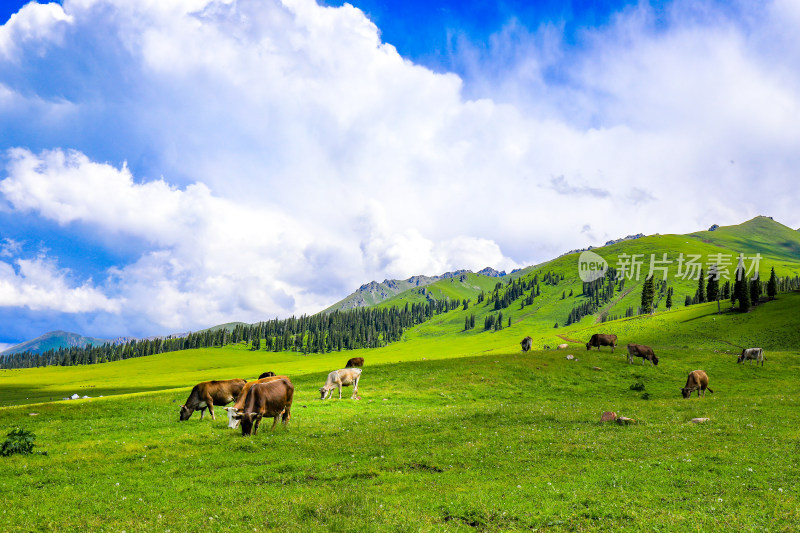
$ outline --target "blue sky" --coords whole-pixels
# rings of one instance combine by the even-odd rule
[[[369,281],[487,267],[509,270],[546,260],[565,251],[634,233],[688,232],[768,214],[794,228],[800,227],[795,180],[800,161],[800,7],[787,0],[760,3],[683,0],[642,2],[394,2],[316,3],[312,0],[167,0],[152,3],[123,0],[68,0],[60,4],[2,3],[0,35],[0,348],[59,328],[98,337],[145,336],[195,330],[235,319],[249,322],[319,311]]]

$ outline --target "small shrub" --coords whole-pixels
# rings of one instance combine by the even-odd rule
[[[629,386],[630,390],[637,391],[642,391],[645,389],[645,385],[642,383],[637,381],[637,382]]]
[[[31,454],[34,446],[35,434],[32,432],[21,428],[17,428],[8,433],[6,441],[0,446],[0,456],[9,456],[17,453],[20,454]]]
[[[650,398],[650,394],[647,392],[646,392],[642,394],[641,397],[644,400],[649,400]]]

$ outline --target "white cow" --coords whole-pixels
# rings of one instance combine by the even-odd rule
[[[749,348],[747,349],[743,349],[740,355],[737,360],[737,364],[747,360],[751,361],[755,360],[757,365],[760,361],[762,367],[765,359],[762,348]]]
[[[567,344],[560,344],[555,348],[558,350],[568,349],[569,347],[569,345]]]
[[[357,397],[358,388],[358,384],[362,371],[360,368],[346,368],[344,369],[336,370],[329,373],[325,385],[319,389],[321,396],[321,400],[325,400],[328,397],[332,396],[332,392],[333,388],[338,388],[339,396],[339,400],[342,397],[341,392],[343,386],[348,386],[353,385],[354,389],[351,398]]]

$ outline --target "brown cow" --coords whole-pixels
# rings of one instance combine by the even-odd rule
[[[586,345],[587,351],[596,346],[599,352],[600,346],[611,346],[612,352],[613,353],[617,343],[617,336],[613,334],[593,334],[590,340]]]
[[[199,409],[201,413],[200,420],[204,417],[206,407],[208,409],[213,420],[215,420],[213,405],[225,405],[235,400],[247,381],[243,379],[230,379],[232,380],[202,382],[194,386],[185,404],[181,406],[180,413],[180,421],[188,420],[194,411]]]
[[[276,375],[274,372],[268,371],[259,375],[258,379],[262,379],[268,377],[272,377]]]
[[[688,374],[687,381],[685,387],[681,389],[682,394],[684,399],[690,399],[692,392],[696,391],[699,399],[702,390],[703,398],[705,395],[705,391],[714,392],[708,386],[708,377],[705,371],[701,370],[694,370]]]
[[[280,379],[275,381],[259,383],[250,388],[245,401],[244,411],[235,415],[241,422],[242,436],[256,435],[262,417],[273,417],[273,424],[271,430],[273,432],[280,416],[282,420],[282,424],[286,425],[291,415],[291,407],[293,399],[294,387],[288,379]]]
[[[649,361],[656,366],[658,365],[659,359],[654,353],[652,347],[636,344],[627,344],[628,354],[628,363],[632,365],[634,356],[642,358],[642,364],[644,364],[645,360]]]
[[[224,407],[228,414],[228,427],[235,429],[239,424],[239,420],[236,416],[244,407],[247,395],[251,387],[258,383],[272,382],[281,379],[285,379],[291,382],[288,376],[272,376],[261,378],[255,381],[246,383],[236,399],[236,400],[233,406]]]
[[[348,360],[344,368],[363,367],[364,363],[364,361],[363,357],[355,357]]]

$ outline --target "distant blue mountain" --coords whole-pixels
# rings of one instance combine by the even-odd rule
[[[34,339],[18,344],[0,352],[0,356],[5,355],[28,351],[35,353],[42,353],[48,350],[53,349],[76,347],[84,347],[88,345],[100,346],[105,343],[114,342],[109,340],[82,336],[78,334],[62,331],[53,331],[40,336]]]

